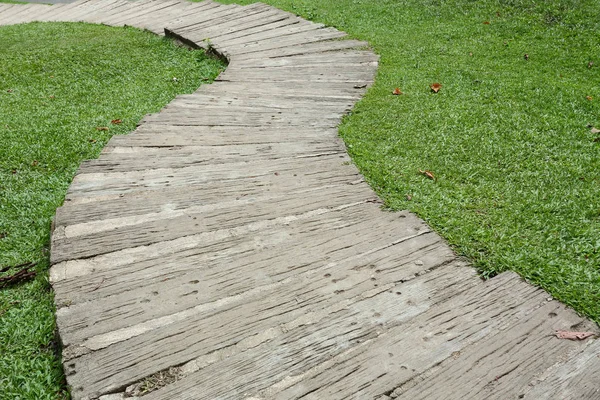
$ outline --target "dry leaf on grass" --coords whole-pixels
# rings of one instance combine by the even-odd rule
[[[437,181],[437,179],[433,173],[431,171],[427,170],[419,170],[419,173],[427,177],[432,180]]]
[[[600,133],[600,129],[594,128],[596,127],[591,127],[590,133],[591,132],[592,134],[596,134]]]
[[[442,86],[441,84],[436,82],[430,85],[430,89],[435,93],[438,93],[440,90]]]
[[[401,88],[395,88],[393,92],[391,93],[394,95],[401,95],[404,93],[399,89]]]
[[[107,127],[96,127],[96,130],[101,131],[107,131],[110,129]]]
[[[115,119],[111,121],[111,124],[121,124],[122,122],[122,120],[120,119]]]
[[[486,25],[490,25],[490,22],[488,21],[484,21],[483,24]]]
[[[586,98],[588,101],[592,101],[593,99],[593,97],[591,96],[586,96]]]
[[[557,330],[555,333],[557,337],[557,338],[561,339],[576,340],[583,340],[587,338],[595,336],[597,334],[594,332],[577,332],[567,331]]]

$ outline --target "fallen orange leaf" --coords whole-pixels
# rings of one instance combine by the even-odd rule
[[[115,119],[111,121],[111,124],[121,124],[122,122],[122,120],[120,119]]]
[[[419,170],[419,172],[427,177],[432,180],[437,181],[437,179],[434,174],[431,171],[427,170]]]
[[[590,337],[594,336],[597,334],[594,332],[576,332],[557,330],[555,333],[557,337],[557,338],[561,339],[576,340],[583,340]]]
[[[488,25],[490,25],[490,22],[488,21],[484,21],[483,24]]]
[[[586,98],[588,101],[592,101],[593,99],[594,98],[590,96],[586,96]]]
[[[394,95],[401,95],[404,93],[399,89],[401,88],[395,88],[393,92],[391,93]]]
[[[438,93],[440,90],[442,86],[440,83],[434,83],[430,85],[431,90],[435,93]]]

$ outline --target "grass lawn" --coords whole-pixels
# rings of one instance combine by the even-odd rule
[[[212,81],[223,66],[220,62],[206,57],[202,52],[193,52],[177,47],[170,41],[140,30],[80,24],[45,23],[0,27],[0,267],[32,261],[37,263],[37,277],[32,281],[0,290],[0,399],[53,399],[65,397],[62,372],[54,339],[54,307],[47,277],[50,222],[56,208],[61,204],[71,179],[82,160],[96,157],[111,135],[128,133],[144,114],[157,111],[177,94],[193,92],[202,82]],[[0,274],[4,277],[18,271],[12,269]],[[110,122],[116,119],[123,120],[119,125]],[[105,126],[110,130],[97,130]]]
[[[262,0],[267,3],[348,32],[355,38],[367,40],[382,58],[376,83],[339,129],[356,164],[391,210],[409,209],[417,213],[450,242],[459,253],[468,256],[486,278],[510,269],[600,323],[600,142],[587,125],[600,129],[600,10],[597,0],[445,0]],[[432,93],[428,85],[437,82],[443,86],[438,94]],[[430,180],[417,171],[430,170],[438,180]],[[396,97],[391,92],[398,86],[404,94]],[[254,0],[235,1],[248,4]]]

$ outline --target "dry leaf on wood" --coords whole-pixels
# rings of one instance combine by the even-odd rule
[[[590,337],[594,336],[597,334],[594,332],[577,332],[567,331],[557,330],[555,333],[557,337],[557,338],[561,339],[576,340],[583,340]]]

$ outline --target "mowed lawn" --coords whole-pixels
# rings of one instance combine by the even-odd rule
[[[57,341],[54,335],[54,311],[52,295],[47,276],[50,223],[56,209],[63,201],[68,185],[82,160],[96,157],[111,135],[127,133],[133,129],[144,114],[157,111],[179,93],[190,93],[204,82],[211,82],[224,65],[200,52],[179,48],[171,41],[140,30],[81,24],[38,23],[0,28],[0,268],[32,261],[36,263],[37,277],[30,281],[0,289],[0,399],[53,399],[66,397]],[[0,272],[0,278],[19,272],[17,267]]]
[[[511,269],[577,310],[600,323],[600,137],[591,127],[600,128],[600,9],[597,0],[447,0],[264,0],[264,2],[348,32],[352,37],[367,40],[381,57],[376,83],[339,129],[355,162],[388,207],[394,210],[409,209],[421,216],[461,254],[467,256],[486,278]],[[437,94],[429,90],[432,83],[443,85]],[[418,172],[432,171],[435,181]],[[391,93],[397,86],[404,94],[395,96]],[[239,1],[247,5],[254,0]]]

